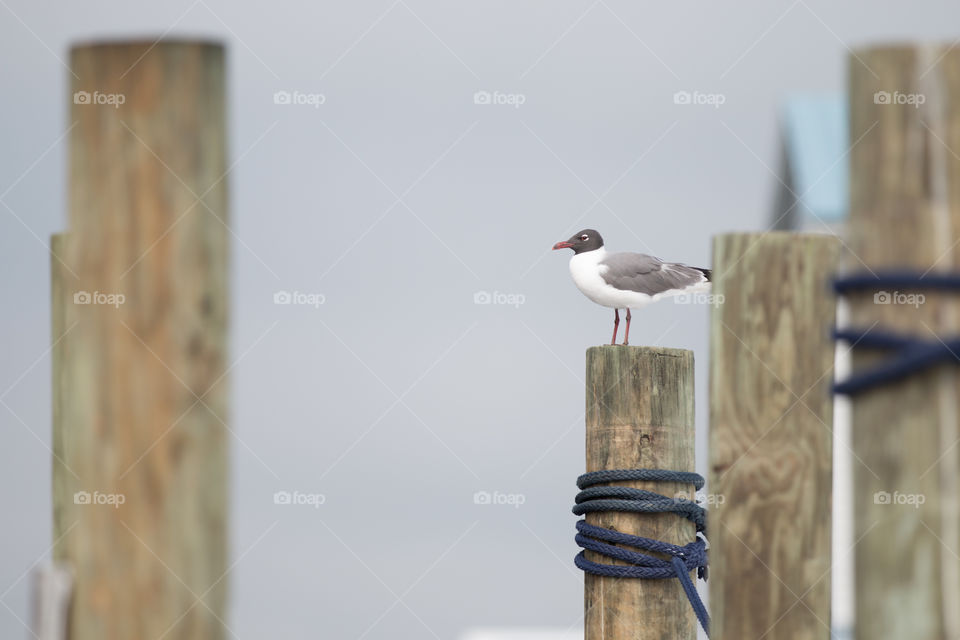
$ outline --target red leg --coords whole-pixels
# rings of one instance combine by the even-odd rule
[[[626,320],[625,335],[625,339],[623,345],[628,345],[629,332],[630,328],[631,316],[630,308],[626,308]]]
[[[615,309],[615,317],[613,335],[611,345],[616,345],[616,341],[617,337],[619,322],[620,322],[618,309]]]

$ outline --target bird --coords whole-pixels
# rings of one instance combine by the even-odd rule
[[[573,249],[574,255],[570,260],[569,267],[575,285],[588,298],[598,304],[615,310],[612,345],[616,345],[619,322],[619,309],[626,308],[626,325],[623,345],[628,345],[631,317],[631,308],[641,307],[665,297],[709,290],[711,285],[711,270],[678,263],[665,262],[654,256],[629,252],[607,253],[603,239],[595,229],[584,229],[567,240],[555,243],[552,250]]]

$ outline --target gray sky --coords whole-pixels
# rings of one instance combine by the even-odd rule
[[[404,0],[363,3],[291,2],[275,5],[202,0],[165,3],[0,1],[1,102],[0,207],[4,356],[0,361],[1,497],[12,516],[0,557],[0,637],[27,637],[27,583],[18,579],[50,547],[50,404],[48,235],[64,229],[69,45],[99,37],[212,36],[228,45],[232,221],[232,360],[243,357],[233,370],[232,558],[230,627],[242,638],[376,638],[452,637],[471,625],[578,625],[582,607],[582,578],[572,564],[574,479],[583,469],[583,351],[610,338],[611,313],[583,299],[569,278],[566,253],[550,253],[551,244],[586,226],[601,230],[610,249],[652,252],[666,259],[708,266],[712,234],[766,228],[775,187],[778,107],[790,93],[842,91],[848,46],[908,39],[954,39],[960,5],[934,1],[683,3],[641,5],[621,0],[457,3]],[[633,342],[694,349],[697,357],[698,466],[705,471],[707,309],[664,303],[634,313]],[[320,509],[273,504],[279,490],[324,494]],[[472,494],[481,490],[523,495],[521,507],[475,505]],[[321,307],[272,304],[277,290],[323,294]],[[320,107],[274,103],[278,90],[325,96]],[[723,105],[674,104],[677,90],[722,96]],[[522,305],[476,305],[479,291],[523,295]],[[491,92],[522,105],[474,103],[477,91]]]

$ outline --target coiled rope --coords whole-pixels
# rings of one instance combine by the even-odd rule
[[[905,378],[912,374],[932,367],[940,363],[960,360],[960,337],[934,338],[930,340],[885,330],[855,329],[838,329],[833,332],[834,339],[851,343],[855,348],[868,348],[892,351],[891,357],[872,368],[856,372],[843,381],[835,382],[833,389],[836,394],[855,395],[867,390]],[[881,290],[888,288],[900,288],[912,290],[937,290],[960,291],[960,274],[919,274],[906,269],[866,274],[856,274],[838,278],[833,282],[834,289],[840,296],[854,291],[875,291],[884,299],[876,300],[877,304],[890,304],[889,293]]]
[[[655,492],[616,486],[595,486],[610,482],[627,481],[667,482],[693,485],[698,490],[705,486],[703,477],[695,473],[653,469],[600,470],[582,475],[576,480],[580,490],[575,499],[574,514],[579,515],[596,512],[674,513],[695,523],[697,538],[684,547],[591,525],[583,519],[576,523],[577,533],[575,540],[580,547],[606,557],[630,563],[626,565],[603,564],[587,560],[583,550],[575,557],[575,565],[585,572],[605,577],[651,579],[678,578],[703,629],[709,635],[709,616],[689,575],[696,568],[699,579],[707,579],[706,529],[705,510],[694,501],[669,497]],[[642,552],[652,552],[667,555],[671,558],[667,560]],[[631,547],[637,551],[614,545]]]

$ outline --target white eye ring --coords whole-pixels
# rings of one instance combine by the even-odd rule
[[[580,236],[580,240],[582,241],[586,241],[589,239],[588,235],[584,234]]]

